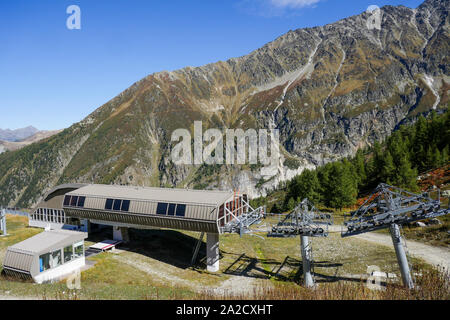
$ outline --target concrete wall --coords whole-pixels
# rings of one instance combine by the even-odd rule
[[[85,257],[81,257],[76,259],[69,262],[65,263],[60,266],[44,271],[33,277],[34,281],[40,284],[41,283],[56,281],[65,276],[69,275],[75,271],[81,269],[85,264]]]

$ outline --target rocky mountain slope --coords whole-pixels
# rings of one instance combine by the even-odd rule
[[[449,0],[428,0],[416,9],[390,6],[383,7],[381,29],[369,29],[366,23],[372,14],[364,13],[324,26],[291,31],[248,55],[196,68],[188,67],[177,71],[152,74],[141,80],[95,111],[84,120],[50,138],[17,151],[0,154],[0,203],[21,206],[29,206],[38,201],[46,191],[56,184],[67,182],[86,182],[198,188],[239,189],[256,196],[301,172],[306,167],[313,167],[355,153],[357,149],[387,136],[401,123],[412,121],[420,113],[448,107],[450,83],[449,72]],[[192,132],[195,120],[203,121],[203,130],[210,128],[279,128],[282,157],[278,165],[278,175],[268,179],[261,175],[258,165],[226,166],[189,165],[175,166],[169,156],[174,145],[170,140],[174,129],[186,128]]]

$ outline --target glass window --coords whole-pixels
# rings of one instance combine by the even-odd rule
[[[112,208],[113,203],[113,199],[108,199],[106,200],[105,209],[107,210],[111,210]]]
[[[46,270],[50,269],[50,253],[48,253],[41,255],[39,258],[40,268],[40,272],[46,271]]]
[[[73,249],[72,245],[65,247],[64,250],[64,263],[69,262],[71,259],[72,261],[73,255]]]
[[[77,205],[78,197],[79,196],[72,196],[71,199],[70,205],[72,206],[76,206]]]
[[[185,204],[178,204],[176,210],[176,216],[180,216],[184,217],[185,216],[186,206]]]
[[[166,203],[158,203],[156,213],[160,215],[166,215],[168,204]]]
[[[123,200],[122,203],[121,211],[127,211],[125,212],[129,211],[130,200]]]
[[[66,195],[64,199],[64,205],[67,206],[71,203],[70,202],[71,196],[67,195]]]
[[[54,268],[61,265],[62,263],[61,250],[57,250],[57,251],[52,252],[51,259],[51,267]]]
[[[84,257],[84,253],[83,246],[84,248],[83,242],[80,242],[73,245],[74,249],[74,258]]]
[[[83,196],[83,197],[80,196],[78,200],[77,206],[80,207],[84,208],[82,207],[84,207],[86,197]]]
[[[121,206],[122,200],[121,200],[115,199],[117,200],[114,200],[113,210],[118,211],[120,210]]]
[[[175,215],[175,210],[176,204],[169,204],[168,209],[168,215],[172,215],[171,216]]]

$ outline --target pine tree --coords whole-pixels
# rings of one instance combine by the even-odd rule
[[[431,164],[432,162],[432,169],[440,167],[442,162],[442,158],[441,154],[439,150],[435,145],[433,149],[432,159]]]
[[[417,170],[412,168],[410,162],[406,157],[402,157],[399,164],[398,168],[398,172],[395,180],[393,183],[397,186],[414,191],[418,189],[417,182],[417,174],[418,176]]]
[[[441,158],[441,166],[443,166],[447,164],[449,160],[448,156],[449,148],[448,144],[447,144],[442,151]]]
[[[355,204],[357,193],[357,182],[354,175],[352,171],[352,166],[345,159],[343,163],[334,163],[330,170],[329,181],[327,189],[329,190],[329,194],[327,198],[328,202],[327,205],[337,209],[341,209],[347,206]]]
[[[366,182],[367,178],[365,162],[363,150],[359,149],[356,154],[352,161],[353,165],[354,166],[358,181],[358,187],[362,187]]]
[[[393,180],[395,180],[395,173],[396,169],[393,158],[390,152],[391,151],[387,151],[383,162],[383,165],[380,176],[381,180],[380,182],[392,183]]]
[[[287,209],[288,207],[288,211],[292,211],[295,208],[296,204],[296,200],[295,202],[294,198],[291,197],[288,202]]]
[[[320,186],[316,170],[311,170],[305,169],[302,173],[297,180],[297,188],[298,192],[297,196],[301,201],[306,198],[312,202],[316,204],[320,201]]]

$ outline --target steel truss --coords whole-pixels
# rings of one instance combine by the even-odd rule
[[[401,274],[403,283],[409,289],[415,288],[411,275],[410,268],[405,249],[406,243],[401,235],[400,226],[404,224],[445,215],[450,213],[449,209],[441,209],[440,204],[440,191],[437,190],[438,195],[437,200],[432,199],[428,193],[421,194],[417,194],[395,187],[382,183],[373,192],[358,210],[351,212],[351,218],[343,223],[348,229],[342,232],[341,237],[347,237],[389,227]]]
[[[406,224],[421,220],[438,217],[450,213],[450,209],[441,209],[440,204],[440,193],[438,189],[438,200],[431,199],[428,193],[419,195],[405,190],[382,183],[375,190],[368,198],[358,210],[351,212],[351,218],[343,223],[348,229],[342,232],[342,237],[346,237],[385,228],[389,228],[391,224],[397,224],[399,225]]]
[[[308,199],[304,199],[300,204],[281,221],[276,225],[272,227],[272,231],[268,233],[268,237],[280,237],[284,238],[300,236],[301,241],[300,244],[304,281],[304,285],[307,287],[315,287],[314,272],[314,267],[312,249],[311,243],[309,237],[328,237],[328,226],[333,224],[332,216],[329,214],[319,212],[315,207]]]
[[[224,225],[221,229],[222,233],[236,233],[242,236],[245,234],[251,234],[253,231],[250,230],[250,226],[261,223],[266,214],[266,210],[265,206],[259,207],[257,209],[253,209],[248,202],[242,199],[243,207],[235,210],[231,211],[225,206],[224,208],[225,212],[232,216],[232,220]],[[244,212],[240,215],[237,213],[240,209]]]
[[[295,237],[299,235],[301,236],[316,237],[328,237],[328,226],[333,224],[333,220],[330,214],[319,212],[308,199],[304,199],[300,204],[281,221],[276,225],[272,227],[272,231],[268,233],[268,237]]]

